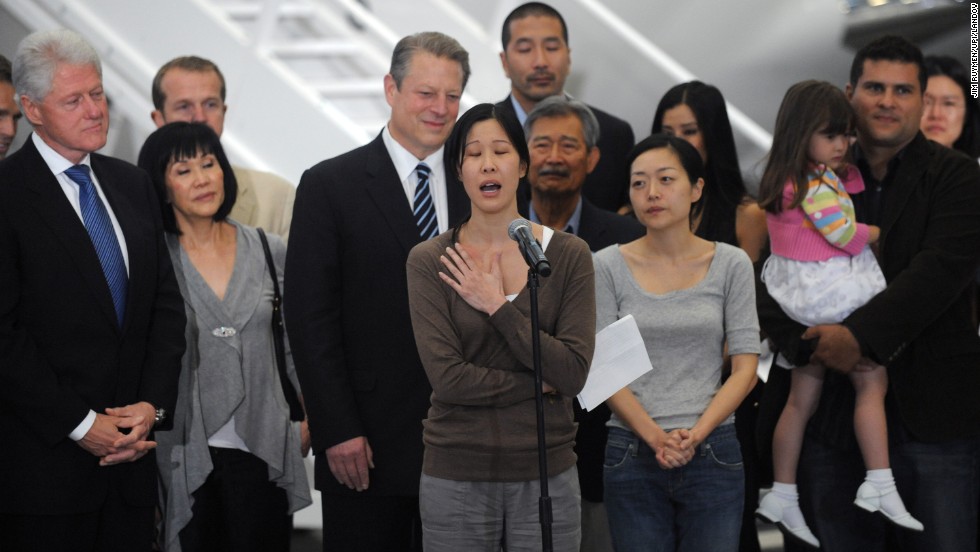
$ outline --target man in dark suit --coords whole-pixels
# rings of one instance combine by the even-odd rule
[[[183,305],[163,238],[160,211],[149,177],[131,164],[93,153],[106,143],[108,113],[99,60],[93,48],[74,32],[61,30],[33,33],[20,44],[14,63],[14,81],[25,116],[35,131],[24,147],[0,163],[0,438],[0,551],[110,550],[149,550],[152,542],[156,493],[156,462],[150,433],[175,405],[185,322]]]
[[[888,368],[889,390],[886,400],[889,428],[890,459],[895,482],[911,514],[925,525],[924,532],[900,531],[901,550],[956,551],[976,550],[980,470],[980,342],[972,315],[972,287],[980,250],[980,173],[976,161],[925,139],[919,130],[927,74],[918,48],[899,37],[884,37],[860,49],[854,60],[846,92],[857,115],[857,143],[853,153],[864,180],[865,192],[853,195],[859,221],[880,226],[879,260],[888,287],[839,324],[805,328],[788,319],[760,286],[759,313],[763,328],[785,358],[797,366],[813,361],[829,368],[819,406],[805,435],[798,476],[800,505],[824,550],[884,550],[886,537],[884,518],[867,514],[852,504],[866,472],[853,432],[854,393],[846,374],[857,368],[862,355]],[[774,371],[771,377],[784,376],[784,372]]]
[[[502,52],[500,56],[504,71],[511,82],[511,94],[504,100],[496,104],[497,108],[514,115],[523,126],[527,115],[537,103],[548,97],[558,95],[568,96],[564,91],[571,64],[567,27],[560,13],[550,6],[539,2],[530,2],[517,7],[505,19],[502,29]],[[629,204],[627,156],[634,144],[634,135],[629,123],[594,107],[590,107],[600,126],[598,145],[602,154],[595,168],[586,180],[583,190],[584,196],[596,206],[609,211],[616,211]]]
[[[17,124],[21,114],[14,97],[14,90],[12,82],[11,67],[10,61],[0,54],[0,160],[6,156],[17,132]]]
[[[581,194],[584,182],[601,158],[601,150],[598,146],[599,124],[589,107],[585,103],[560,96],[552,96],[538,103],[528,115],[524,127],[530,153],[528,177],[531,193],[530,201],[519,206],[521,212],[533,221],[555,229],[573,233],[585,240],[593,252],[611,245],[633,241],[645,233],[644,227],[635,219],[597,208]],[[575,448],[582,499],[582,552],[612,550],[603,501],[602,470],[610,410],[604,403],[590,412],[583,411],[576,402],[574,406],[578,428]]]
[[[469,211],[469,201],[455,174],[445,174],[442,148],[457,118],[460,98],[470,72],[467,52],[453,39],[440,33],[421,33],[403,38],[395,47],[390,72],[384,79],[385,94],[392,111],[387,125],[373,142],[306,170],[298,187],[286,265],[285,305],[293,354],[304,395],[316,457],[315,482],[323,497],[324,550],[421,550],[418,492],[422,458],[422,421],[428,411],[431,389],[419,359],[410,320],[405,263],[412,246],[460,222]]]

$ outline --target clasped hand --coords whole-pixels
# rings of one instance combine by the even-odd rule
[[[693,459],[697,446],[700,442],[693,431],[683,428],[679,428],[663,434],[659,442],[654,442],[651,446],[654,451],[659,465],[664,469],[670,469],[684,466]]]
[[[446,247],[446,255],[440,256],[440,260],[450,274],[439,272],[440,278],[457,292],[464,301],[476,310],[492,315],[506,300],[503,288],[503,279],[500,267],[501,253],[486,253],[482,263],[477,263],[460,244],[456,242],[455,247]]]
[[[140,459],[157,446],[156,442],[146,439],[154,425],[156,412],[153,406],[147,402],[140,402],[135,404],[113,408],[107,408],[105,414],[96,414],[96,420],[86,434],[77,444],[100,459],[99,465],[106,466],[126,462],[130,462]],[[128,429],[129,433],[123,433],[122,429]]]

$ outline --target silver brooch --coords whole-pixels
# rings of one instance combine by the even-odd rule
[[[212,334],[216,337],[221,337],[223,338],[236,336],[237,332],[234,328],[221,326],[212,330]]]

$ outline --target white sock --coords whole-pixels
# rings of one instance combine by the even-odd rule
[[[771,493],[778,499],[782,508],[783,520],[783,524],[791,529],[795,529],[806,526],[806,522],[798,503],[799,497],[796,484],[774,482]]]
[[[880,508],[891,515],[899,515],[908,512],[897,490],[891,468],[882,469],[868,470],[866,474],[866,481],[872,484],[880,494]]]

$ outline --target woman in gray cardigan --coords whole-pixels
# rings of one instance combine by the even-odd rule
[[[288,551],[293,512],[311,503],[302,457],[310,446],[304,422],[292,422],[283,385],[290,385],[294,394],[299,388],[290,356],[286,354],[288,383],[279,380],[273,334],[273,283],[258,231],[225,218],[233,205],[238,187],[215,132],[200,123],[171,123],[150,135],[140,152],[139,165],[150,173],[160,199],[168,246],[187,311],[187,349],[183,359],[173,431],[157,433],[159,468],[163,487],[164,545],[166,551],[227,550]],[[267,237],[280,286],[286,247],[276,235]]]
[[[636,320],[653,368],[606,401],[612,411],[604,468],[605,499],[614,546],[617,552],[650,551],[733,551],[738,550],[744,489],[742,459],[733,424],[733,413],[755,383],[760,332],[755,307],[753,271],[747,254],[737,247],[700,238],[691,230],[692,210],[701,198],[704,168],[696,148],[678,138],[656,133],[637,144],[630,153],[630,197],[635,214],[648,233],[636,241],[603,249],[595,255],[597,327],[603,327],[631,313]],[[725,348],[731,359],[731,375],[722,383]]]

